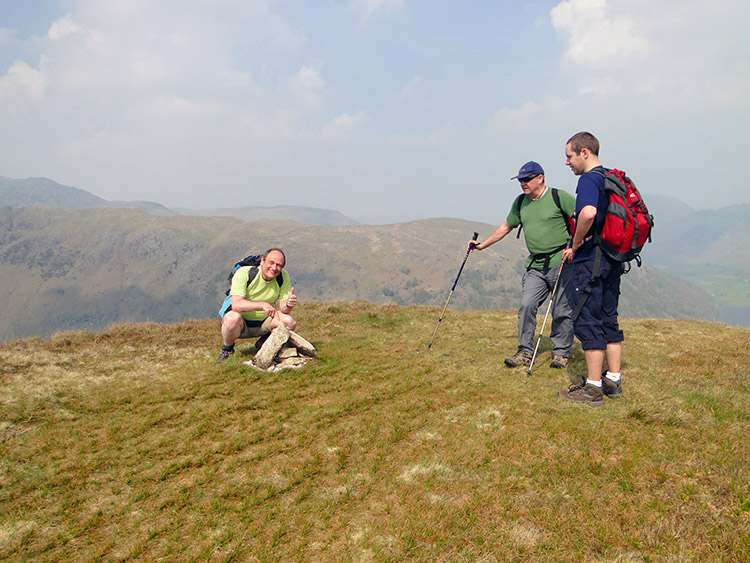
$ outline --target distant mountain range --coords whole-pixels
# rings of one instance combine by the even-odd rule
[[[683,272],[696,267],[711,267],[746,278],[750,278],[750,204],[731,205],[720,209],[696,211],[677,200],[661,196],[651,196],[648,201],[649,209],[656,218],[656,224],[654,230],[654,244],[649,245],[646,255],[655,262]]]
[[[225,291],[228,270],[234,260],[279,244],[286,250],[295,291],[302,300],[347,301],[360,299],[382,304],[443,306],[472,232],[487,235],[497,226],[454,219],[433,219],[389,225],[323,225],[274,219],[247,221],[232,217],[179,215],[160,205],[112,205],[80,189],[63,187],[48,180],[0,180],[0,245],[0,282],[6,293],[5,306],[0,312],[0,339],[32,335],[48,335],[58,330],[85,329],[98,330],[115,322],[148,320],[166,322],[214,316]],[[706,291],[670,275],[676,264],[688,263],[696,257],[686,248],[721,248],[724,253],[748,251],[747,220],[734,222],[735,213],[701,215],[678,203],[652,198],[651,209],[657,219],[653,242],[644,253],[644,267],[634,268],[624,279],[621,311],[624,316],[643,317],[717,319],[717,303]],[[471,255],[451,302],[451,309],[516,309],[520,298],[520,281],[525,253],[524,241],[509,237],[500,244]],[[738,235],[734,245],[714,247],[681,241],[694,217],[705,215]],[[31,194],[25,199],[18,194],[18,182],[29,182]],[[327,216],[336,222],[344,216],[322,210],[309,221]],[[713,264],[730,263],[723,254],[713,257]],[[723,234],[722,230],[702,226],[703,232]],[[46,189],[51,196],[44,200],[41,195]],[[671,221],[672,211],[682,217]]]
[[[244,222],[233,218],[157,216],[130,209],[63,210],[35,207],[18,209],[0,208],[0,284],[5,290],[4,308],[0,309],[0,339],[49,334],[61,330],[85,329],[96,330],[121,321],[173,322],[187,318],[207,318],[215,316],[227,285],[227,275],[232,263],[247,254],[278,245],[285,249],[295,292],[301,300],[340,301],[364,300],[384,304],[443,306],[472,232],[489,233],[493,226],[454,219],[435,219],[383,226],[303,226],[293,222],[267,221]],[[515,309],[520,299],[520,280],[525,254],[523,242],[513,238],[506,243],[471,255],[451,302],[451,309]],[[625,279],[622,312],[626,316],[716,319],[716,304],[706,292],[652,268],[646,267],[632,271]]]
[[[138,209],[153,215],[174,215],[173,211],[160,204],[146,201],[111,201],[100,198],[82,189],[62,185],[45,178],[12,179],[0,176],[0,205],[15,208],[42,206],[69,210],[107,207],[108,208],[127,208]]]
[[[197,210],[193,209],[176,209],[178,213],[185,215],[198,216],[233,217],[248,222],[259,220],[281,220],[294,221],[302,224],[340,226],[359,224],[358,222],[345,216],[337,211],[299,206],[279,205],[281,206],[251,206],[236,208],[228,208]]]
[[[696,211],[675,199],[659,196],[648,196],[649,208],[656,218],[652,244],[648,244],[643,254],[645,262],[657,265],[669,274],[686,280],[708,291],[717,301],[720,320],[740,326],[750,327],[750,204],[736,204],[713,210]]]
[[[15,208],[41,206],[63,209],[114,208],[129,208],[138,209],[153,215],[172,215],[177,214],[199,216],[233,217],[249,222],[262,219],[295,221],[302,224],[339,226],[358,224],[355,220],[349,218],[337,211],[300,206],[252,206],[236,208],[201,209],[191,209],[181,208],[172,210],[158,203],[143,201],[112,201],[103,199],[79,188],[65,186],[46,178],[12,179],[0,176],[0,205]]]

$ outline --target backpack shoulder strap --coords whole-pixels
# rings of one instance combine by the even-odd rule
[[[555,204],[560,211],[564,221],[567,230],[569,235],[573,236],[571,220],[572,222],[573,218],[568,215],[563,209],[561,203],[558,189],[553,187],[551,190],[553,199]]]
[[[257,275],[258,273],[258,267],[256,266],[251,266],[249,270],[248,271],[248,275],[247,288],[251,284]]]
[[[247,286],[249,286],[252,282],[257,274],[258,270],[257,266],[250,266],[248,272],[248,277]],[[230,274],[228,278],[229,286],[225,293],[229,297],[231,289],[231,282],[234,276],[238,270],[242,267],[238,265]]]
[[[592,291],[593,287],[600,283],[599,273],[602,257],[602,252],[601,247],[598,245],[596,246],[594,264],[592,268],[592,273],[589,282],[584,288],[578,299],[577,305],[571,315],[574,322],[576,321],[589,296]]]
[[[551,189],[552,197],[554,201],[555,204],[562,213],[562,210],[558,189],[553,187],[549,189]]]

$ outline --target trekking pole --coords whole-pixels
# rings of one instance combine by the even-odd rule
[[[447,300],[441,314],[437,324],[432,335],[432,337],[428,345],[428,350],[432,346],[436,333],[442,321],[444,315],[446,311],[451,298],[466,262],[470,253],[472,249],[472,244],[470,243],[456,278],[448,296]],[[478,233],[474,232],[473,236],[472,241],[477,241],[478,237]]]
[[[566,262],[562,261],[560,266],[556,280],[551,294],[549,299],[549,303],[547,309],[540,332],[532,357],[529,368],[526,372],[527,376],[532,376],[532,371],[533,365],[536,357],[540,342],[542,338],[547,319],[553,302],[556,291],[563,267]]]

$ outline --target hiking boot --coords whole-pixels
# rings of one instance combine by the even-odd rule
[[[230,357],[234,352],[233,350],[226,350],[222,348],[219,355],[217,359],[214,363],[214,366],[218,365]]]
[[[554,355],[551,363],[550,364],[550,368],[561,369],[567,366],[569,360],[568,356]]]
[[[606,371],[604,371],[602,375],[602,388],[604,395],[610,398],[619,398],[623,396],[622,388],[621,384],[621,380],[616,382],[611,380],[606,377]]]
[[[563,399],[569,401],[592,406],[601,406],[604,404],[603,391],[599,387],[589,384],[583,385],[571,385],[567,391],[562,391],[558,392],[558,396]]]
[[[529,366],[531,363],[532,355],[524,350],[519,350],[510,358],[506,358],[503,363],[508,367]]]

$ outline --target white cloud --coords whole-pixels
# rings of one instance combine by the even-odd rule
[[[515,109],[504,107],[497,110],[487,125],[487,131],[491,134],[504,134],[518,129],[523,127],[525,123],[534,118],[542,111],[542,107],[534,101],[527,101],[520,107]]]
[[[623,89],[623,85],[611,77],[595,77],[586,82],[581,84],[578,89],[579,94],[585,95],[606,96],[618,95]]]
[[[15,61],[11,66],[5,76],[0,77],[0,100],[7,100],[11,98],[20,99],[30,96],[33,100],[38,101],[43,98],[49,84],[48,74],[45,68],[46,64],[46,57],[42,56],[40,60],[40,69],[38,70],[33,68],[24,61]]]
[[[401,148],[408,148],[412,149],[416,148],[429,147],[433,148],[446,145],[450,141],[455,138],[457,132],[455,123],[451,122],[446,122],[439,127],[430,131],[426,134],[417,134],[411,135],[397,134],[391,135],[390,140],[391,143]]]
[[[325,84],[325,82],[320,75],[319,71],[317,69],[307,66],[303,66],[296,75],[295,78],[296,83],[303,88],[317,90],[322,88]]]
[[[294,106],[297,112],[317,109],[322,107],[324,103],[323,92],[326,84],[319,71],[315,68],[311,66],[303,66],[299,71],[290,78],[289,85],[290,105]]]
[[[321,133],[321,138],[338,140],[346,138],[353,130],[368,120],[366,113],[361,110],[353,114],[343,113],[339,115],[330,122],[323,126]]]
[[[627,9],[632,3],[621,9],[617,2],[608,5],[606,0],[565,0],[551,10],[550,15],[553,26],[568,36],[568,46],[565,57],[576,64],[599,68],[606,68],[636,58],[640,59],[652,52],[653,47],[645,35],[645,29],[635,15]]]
[[[350,4],[351,9],[359,13],[362,22],[366,22],[368,20],[374,15],[380,12],[389,13],[394,13],[403,9],[404,7],[404,0],[352,0]]]
[[[423,90],[424,80],[422,76],[418,75],[414,75],[409,82],[401,91],[401,99],[408,99],[416,95]]]
[[[141,51],[133,54],[130,67],[133,78],[140,82],[148,82],[157,81],[162,78],[167,74],[167,65],[162,57],[148,51]]]
[[[80,138],[72,139],[61,144],[58,149],[59,156],[65,160],[72,159],[88,159],[93,154],[100,154],[108,149],[112,149],[118,151],[131,151],[133,147],[123,138],[114,138],[111,134],[106,131],[99,131],[91,135]]]
[[[14,36],[18,33],[13,30],[5,28],[0,27],[0,45],[4,45],[14,39]]]
[[[168,119],[174,117],[182,119],[193,117],[199,117],[218,116],[222,110],[222,106],[216,103],[210,102],[203,103],[194,101],[177,96],[170,97],[164,96],[149,101],[139,108],[139,114],[148,119]]]
[[[53,40],[57,40],[62,38],[79,32],[82,28],[77,24],[73,20],[70,16],[65,16],[52,24],[49,29],[48,33],[48,37]]]
[[[644,0],[563,0],[550,11],[551,23],[565,40],[564,60],[582,95],[635,97],[649,94],[650,104],[667,108],[686,107],[696,104],[720,102],[729,106],[743,104],[750,81],[750,67],[742,62],[750,56],[750,44],[744,25],[750,16],[750,4],[742,0],[729,0],[719,3],[702,0],[666,0],[662,2],[648,2]]]

